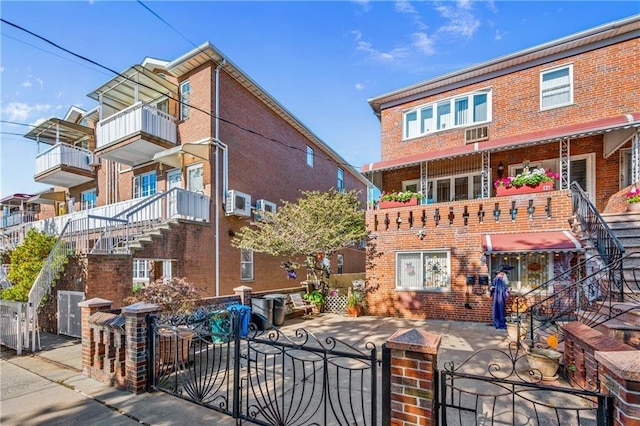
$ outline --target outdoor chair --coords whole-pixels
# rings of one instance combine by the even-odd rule
[[[313,312],[314,305],[307,301],[303,299],[302,295],[299,293],[293,293],[289,295],[293,306],[293,310],[303,310],[305,314]]]

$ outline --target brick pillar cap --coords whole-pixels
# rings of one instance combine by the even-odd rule
[[[160,306],[150,303],[143,302],[139,302],[123,308],[122,309],[122,313],[127,314],[131,313],[132,314],[147,313],[152,312],[156,312],[161,310]]]
[[[399,330],[392,335],[386,343],[386,347],[390,349],[404,350],[435,355],[438,350],[441,338],[441,336],[427,331],[418,330],[414,328],[415,329],[403,330]]]
[[[113,302],[105,299],[99,298],[91,298],[93,299],[86,300],[78,303],[78,306],[82,308],[83,307],[97,307],[112,306]]]
[[[252,287],[247,286],[243,285],[244,286],[240,286],[232,289],[236,292],[252,290]]]
[[[627,351],[615,351],[609,352],[595,351],[595,359],[603,366],[621,378],[629,381],[640,382],[640,364],[638,361],[638,350],[631,350]]]

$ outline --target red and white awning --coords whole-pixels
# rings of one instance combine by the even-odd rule
[[[483,236],[483,251],[486,253],[506,253],[529,252],[574,252],[583,250],[581,243],[569,231],[547,231],[545,232],[517,233],[499,234],[487,234]]]

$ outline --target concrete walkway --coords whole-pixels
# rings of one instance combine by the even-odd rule
[[[219,426],[235,424],[235,420],[228,416],[164,393],[158,392],[135,395],[85,377],[81,372],[81,341],[60,336],[42,334],[42,350],[34,355],[16,356],[14,351],[1,347],[0,358],[0,422],[3,426],[14,425],[45,425],[92,424],[125,425],[130,424],[166,425],[214,422]],[[448,361],[462,361],[479,349],[496,348],[507,350],[506,332],[481,323],[470,323],[450,321],[417,320],[371,317],[347,318],[332,314],[322,314],[314,317],[288,320],[281,330],[284,334],[293,335],[296,328],[303,328],[313,333],[317,338],[336,337],[353,346],[360,347],[366,342],[376,343],[378,349],[396,330],[415,328],[442,335],[439,364]]]

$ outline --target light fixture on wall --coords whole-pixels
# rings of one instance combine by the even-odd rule
[[[504,173],[504,166],[501,160],[497,168],[497,175],[500,180],[503,177]]]

